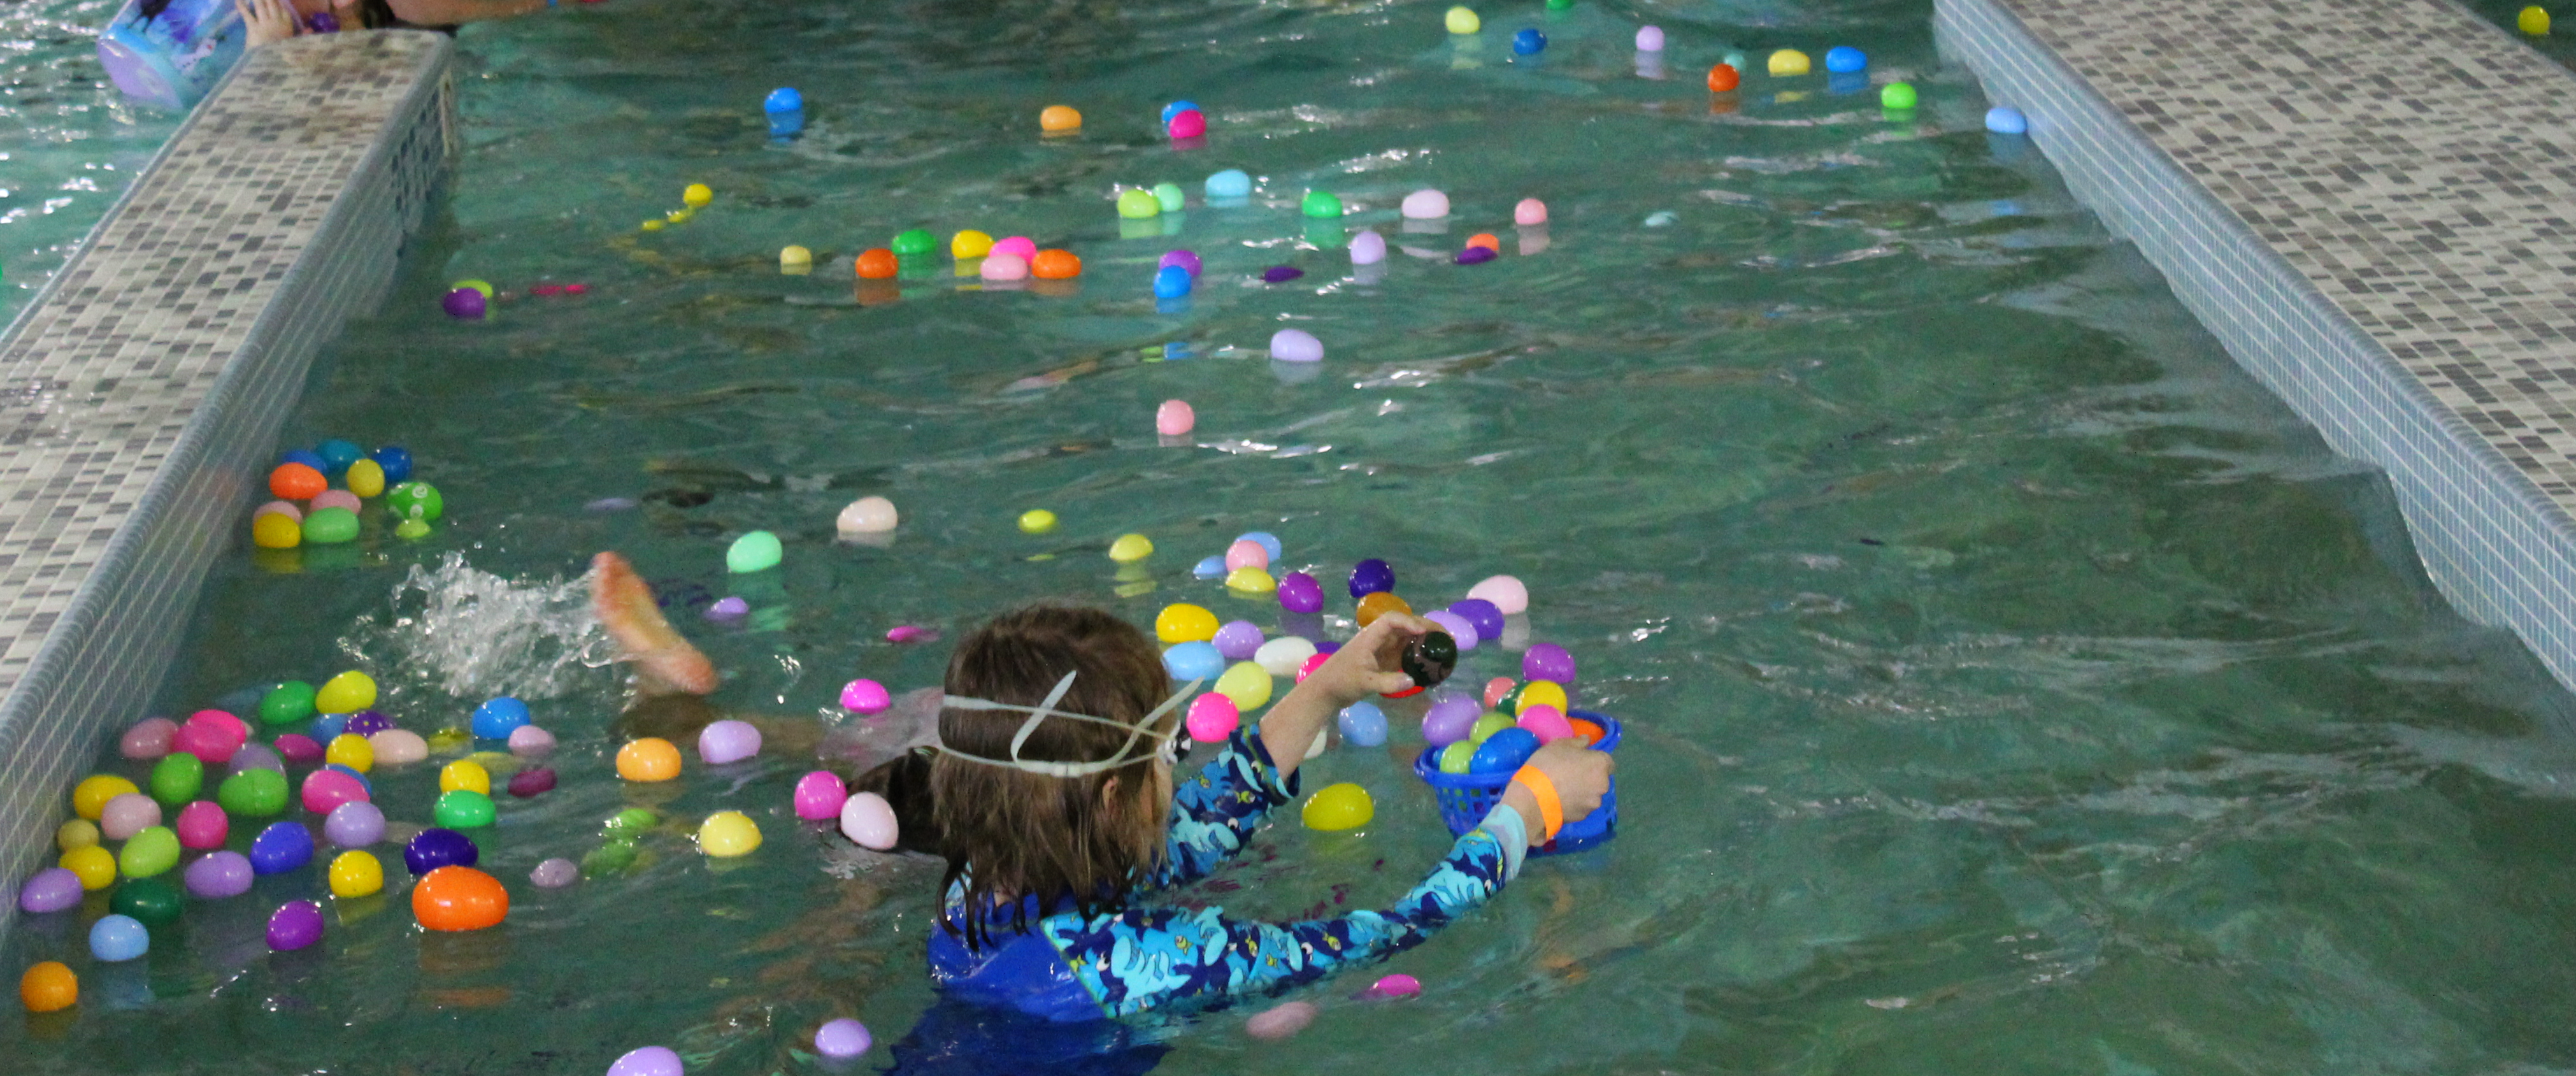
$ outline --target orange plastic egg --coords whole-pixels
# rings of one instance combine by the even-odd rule
[[[1587,746],[1597,746],[1606,734],[1606,730],[1599,724],[1588,720],[1577,718],[1569,722],[1575,734],[1583,739]]]
[[[863,252],[856,258],[856,272],[861,279],[885,279],[895,277],[898,269],[898,259],[889,249],[875,248]]]
[[[1391,611],[1409,614],[1413,612],[1412,607],[1403,599],[1390,592],[1376,592],[1363,597],[1357,604],[1356,620],[1363,629],[1373,623],[1381,616]]]
[[[1043,132],[1058,133],[1079,129],[1082,123],[1082,118],[1079,112],[1072,107],[1061,105],[1045,107],[1041,113],[1040,122]]]
[[[1740,83],[1740,74],[1732,65],[1721,63],[1711,68],[1707,80],[1707,88],[1712,92],[1729,92],[1735,90]]]
[[[1470,237],[1467,241],[1466,246],[1471,247],[1482,247],[1499,253],[1499,238],[1489,233],[1480,233]]]
[[[433,870],[418,881],[411,896],[414,914],[422,926],[432,931],[455,932],[486,929],[502,922],[509,909],[509,897],[503,886],[490,875],[469,867],[450,865]]]
[[[269,489],[275,497],[288,500],[308,500],[326,491],[329,485],[321,472],[306,464],[290,462],[281,464],[272,471],[269,480]]]
[[[20,986],[21,1001],[30,1013],[49,1013],[72,1007],[78,1000],[77,978],[70,968],[59,962],[48,961],[33,965],[23,974]]]
[[[678,748],[667,740],[649,737],[632,741],[620,748],[616,756],[616,769],[622,779],[638,782],[657,782],[670,780],[680,776],[682,757]]]
[[[1080,276],[1081,264],[1079,257],[1070,252],[1060,249],[1040,250],[1031,263],[1031,274],[1038,279],[1070,279]]]

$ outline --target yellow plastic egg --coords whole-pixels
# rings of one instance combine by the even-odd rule
[[[683,201],[685,205],[694,208],[709,205],[713,198],[713,192],[709,186],[701,183],[688,185],[683,191]]]
[[[2517,28],[2526,35],[2541,36],[2549,34],[2551,29],[2551,16],[2544,8],[2537,6],[2529,6],[2519,11],[2516,22]]]
[[[1348,830],[1365,825],[1374,818],[1373,801],[1366,789],[1354,783],[1340,783],[1325,787],[1310,797],[1301,810],[1302,823],[1312,829],[1329,832]]]
[[[1516,706],[1513,711],[1515,716],[1527,712],[1530,707],[1537,705],[1546,705],[1554,707],[1561,713],[1570,712],[1569,698],[1562,686],[1548,681],[1539,680],[1529,682],[1521,688]]]
[[[438,729],[427,738],[426,743],[431,750],[442,752],[454,750],[471,743],[471,735],[467,729],[455,727]]]
[[[1112,560],[1121,563],[1131,563],[1143,560],[1154,552],[1154,545],[1145,535],[1132,533],[1118,537],[1110,546],[1109,555]]]
[[[640,228],[645,231],[659,231],[665,229],[665,222],[661,220],[646,220],[641,223]]]
[[[84,779],[75,788],[73,795],[73,808],[78,817],[95,822],[101,818],[107,802],[121,795],[140,793],[140,789],[130,780],[119,776],[100,774]]]
[[[1035,509],[1023,513],[1018,520],[1018,526],[1021,531],[1032,534],[1040,534],[1050,532],[1056,527],[1058,520],[1056,514],[1051,511],[1043,509]]]
[[[79,819],[65,821],[57,830],[55,839],[59,851],[68,852],[78,848],[99,845],[101,836],[99,827],[90,821]]]
[[[1247,713],[1268,703],[1272,696],[1273,682],[1271,674],[1254,661],[1239,661],[1219,676],[1212,690],[1234,701],[1239,712]]]
[[[1267,571],[1261,568],[1247,566],[1232,570],[1225,578],[1225,585],[1231,590],[1251,594],[1266,594],[1276,592],[1277,582]]]
[[[346,899],[366,896],[379,892],[383,885],[383,868],[375,856],[363,850],[349,850],[335,857],[329,865],[328,876],[330,890],[337,897]]]
[[[789,245],[782,248],[779,255],[779,260],[782,270],[810,269],[813,259],[810,249],[800,245]]]
[[[353,713],[373,707],[378,699],[378,688],[373,679],[362,672],[351,670],[336,675],[325,682],[315,694],[314,707],[318,712],[329,714]]]
[[[1157,616],[1154,627],[1158,638],[1164,645],[1212,640],[1220,625],[1214,614],[1203,607],[1187,603],[1176,603],[1165,607]]]
[[[1792,49],[1781,49],[1772,53],[1767,60],[1768,74],[1778,77],[1804,75],[1810,72],[1810,59],[1805,53]]]
[[[439,775],[439,785],[442,793],[464,790],[489,796],[491,789],[489,771],[482,765],[470,759],[461,759],[449,763],[442,768]]]
[[[74,873],[86,891],[104,890],[116,880],[118,873],[117,857],[102,846],[93,845],[75,849],[62,855],[57,865]]]
[[[723,811],[709,816],[702,825],[698,837],[701,851],[712,857],[728,858],[746,855],[760,847],[763,837],[754,821],[739,811]]]
[[[980,258],[989,253],[995,241],[989,234],[972,229],[956,232],[951,241],[952,256],[961,259]]]
[[[1449,33],[1462,35],[1477,33],[1481,27],[1481,21],[1476,12],[1464,6],[1456,6],[1449,9],[1444,16],[1444,24]]]
[[[301,543],[301,527],[297,520],[282,513],[263,513],[254,518],[252,532],[254,546],[267,549],[286,549],[295,547]]]
[[[344,482],[349,492],[363,498],[373,498],[382,494],[386,487],[385,476],[381,465],[374,460],[363,458],[352,463],[345,473]]]
[[[326,747],[325,756],[326,763],[346,766],[362,774],[372,770],[375,758],[373,746],[366,737],[349,733],[343,733],[332,740]]]

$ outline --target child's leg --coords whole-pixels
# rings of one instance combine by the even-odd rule
[[[595,555],[589,579],[594,612],[620,649],[620,658],[636,665],[636,690],[639,698],[679,694],[702,696],[712,693],[720,683],[711,662],[666,622],[650,588],[623,557],[610,551]]]

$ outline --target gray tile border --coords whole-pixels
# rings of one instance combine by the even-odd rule
[[[2026,112],[2033,137],[2080,197],[2167,274],[2175,292],[2248,369],[2313,424],[2336,450],[2386,469],[2432,580],[2467,617],[2513,629],[2565,685],[2576,686],[2576,317],[2576,119],[2576,76],[2445,0],[2101,0],[1936,0],[1936,28],[1944,49],[1972,66],[1994,100]]]
[[[243,518],[314,356],[349,316],[372,308],[388,288],[404,242],[418,227],[456,145],[447,37],[422,32],[367,32],[303,37],[251,53],[181,128],[0,341],[0,774],[0,885],[7,892],[45,857],[69,787],[116,728],[141,717],[174,657],[203,577],[218,553],[243,539]]]

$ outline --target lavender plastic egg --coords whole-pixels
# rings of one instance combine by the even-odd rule
[[[264,875],[292,872],[309,864],[315,851],[315,842],[302,823],[287,821],[272,824],[254,838],[249,856],[254,872]]]
[[[1499,639],[1507,621],[1501,610],[1492,602],[1479,598],[1468,598],[1449,605],[1447,611],[1463,619],[1475,629],[1479,639],[1487,640]]]
[[[1194,279],[1202,273],[1202,262],[1199,256],[1187,249],[1175,249],[1161,256],[1157,268],[1178,266],[1183,269]]]
[[[242,746],[235,753],[230,763],[232,770],[238,772],[255,769],[262,769],[283,773],[285,769],[285,762],[282,756],[267,745],[251,743]]]
[[[649,1046],[631,1051],[617,1059],[607,1071],[607,1076],[685,1076],[680,1057],[667,1047]]]
[[[1476,727],[1476,719],[1485,712],[1484,707],[1477,705],[1474,695],[1442,695],[1422,716],[1422,738],[1429,741],[1433,747],[1445,747],[1467,738],[1468,731]]]
[[[247,857],[231,851],[216,851],[190,864],[184,871],[183,880],[188,892],[199,899],[224,899],[241,895],[249,890],[254,880],[255,871]]]
[[[1302,572],[1293,572],[1280,579],[1277,592],[1279,602],[1284,610],[1296,613],[1316,613],[1322,608],[1323,594],[1320,584],[1312,575]]]
[[[146,828],[160,824],[162,816],[161,805],[150,796],[137,793],[130,793],[114,797],[105,804],[99,822],[101,833],[109,841],[125,840]]]
[[[563,888],[579,880],[580,872],[578,865],[572,859],[558,857],[545,860],[532,870],[530,877],[532,883],[542,888]]]
[[[1395,577],[1391,567],[1385,560],[1371,558],[1357,563],[1349,577],[1348,588],[1351,598],[1358,599],[1373,593],[1393,592],[1395,584]]]
[[[828,1058],[841,1059],[855,1058],[864,1054],[872,1047],[872,1036],[866,1027],[857,1019],[841,1018],[824,1023],[815,1034],[816,1053]]]
[[[1259,627],[1248,621],[1238,620],[1224,624],[1218,629],[1212,641],[1219,653],[1229,661],[1247,660],[1256,652],[1265,639]]]
[[[1532,644],[1524,653],[1522,664],[1523,678],[1527,680],[1547,680],[1562,685],[1573,684],[1577,678],[1576,662],[1563,647],[1552,643]]]
[[[811,771],[798,780],[793,792],[793,808],[800,819],[815,821],[837,818],[849,795],[841,779],[830,771]]]
[[[545,754],[553,749],[557,743],[556,737],[550,732],[536,725],[523,725],[509,733],[507,748],[515,755],[529,757]]]
[[[325,819],[324,829],[326,838],[334,845],[345,848],[356,848],[371,845],[382,839],[385,829],[385,820],[381,810],[370,802],[352,801],[333,808]]]
[[[479,850],[472,840],[455,830],[440,828],[423,830],[405,846],[404,862],[413,875],[425,875],[443,866],[473,866],[479,861]]]
[[[19,896],[19,906],[24,912],[42,914],[65,910],[79,905],[84,890],[78,875],[65,868],[55,867],[38,871],[23,884]]]
[[[324,919],[319,905],[311,901],[293,901],[282,906],[271,916],[266,929],[266,939],[271,951],[284,952],[303,949],[320,940],[324,927]]]
[[[1269,349],[1273,360],[1288,362],[1319,362],[1324,356],[1324,347],[1317,338],[1303,330],[1283,329],[1273,334]]]
[[[171,751],[172,740],[178,730],[177,723],[165,717],[152,717],[140,722],[126,731],[120,739],[120,754],[127,759],[154,760],[163,757]]]
[[[758,729],[747,722],[736,720],[722,720],[710,724],[703,729],[698,741],[698,750],[702,761],[710,765],[723,765],[741,761],[756,756],[760,751],[762,738]]]

